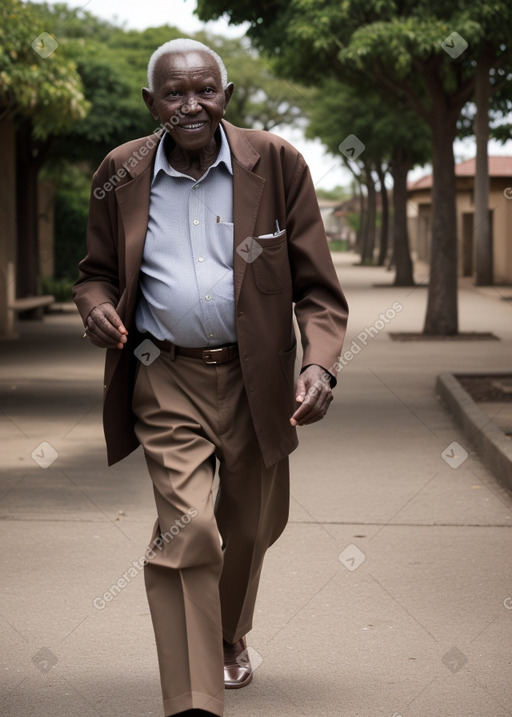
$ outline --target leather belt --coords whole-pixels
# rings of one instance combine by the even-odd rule
[[[166,340],[161,340],[156,338],[151,335],[146,335],[160,350],[171,353],[171,359],[178,355],[194,358],[202,360],[207,364],[222,364],[235,360],[239,355],[238,344],[233,344],[224,346],[203,348],[187,348],[179,347]]]

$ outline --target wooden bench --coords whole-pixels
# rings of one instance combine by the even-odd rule
[[[0,337],[7,338],[15,337],[15,315],[27,311],[38,310],[38,314],[37,318],[42,318],[42,314],[44,307],[53,304],[55,300],[53,295],[41,295],[16,298],[15,293],[15,268],[13,262],[8,262],[6,268],[0,267]]]
[[[55,297],[52,295],[41,295],[37,296],[32,296],[14,299],[8,304],[8,308],[16,312],[21,312],[30,310],[51,305],[55,302]]]

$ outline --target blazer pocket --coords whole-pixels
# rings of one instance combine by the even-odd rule
[[[269,294],[280,293],[285,291],[291,287],[291,273],[288,256],[287,247],[287,237],[285,229],[279,235],[267,238],[253,237],[262,250],[252,264],[256,286],[262,293]]]

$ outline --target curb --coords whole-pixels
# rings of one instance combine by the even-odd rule
[[[481,411],[471,397],[458,381],[455,374],[444,372],[437,377],[436,386],[437,391],[445,402],[458,423],[461,425],[468,440],[473,444],[482,460],[491,470],[502,485],[512,492],[512,443],[491,419]],[[502,376],[503,372],[485,372],[479,373],[470,372],[457,374],[461,376],[487,376],[494,374]]]

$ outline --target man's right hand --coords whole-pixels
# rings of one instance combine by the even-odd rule
[[[127,340],[127,336],[128,332],[114,308],[110,303],[105,303],[97,306],[91,311],[87,317],[85,322],[86,330],[84,336],[90,339],[93,344],[101,348],[115,348],[122,349]]]

